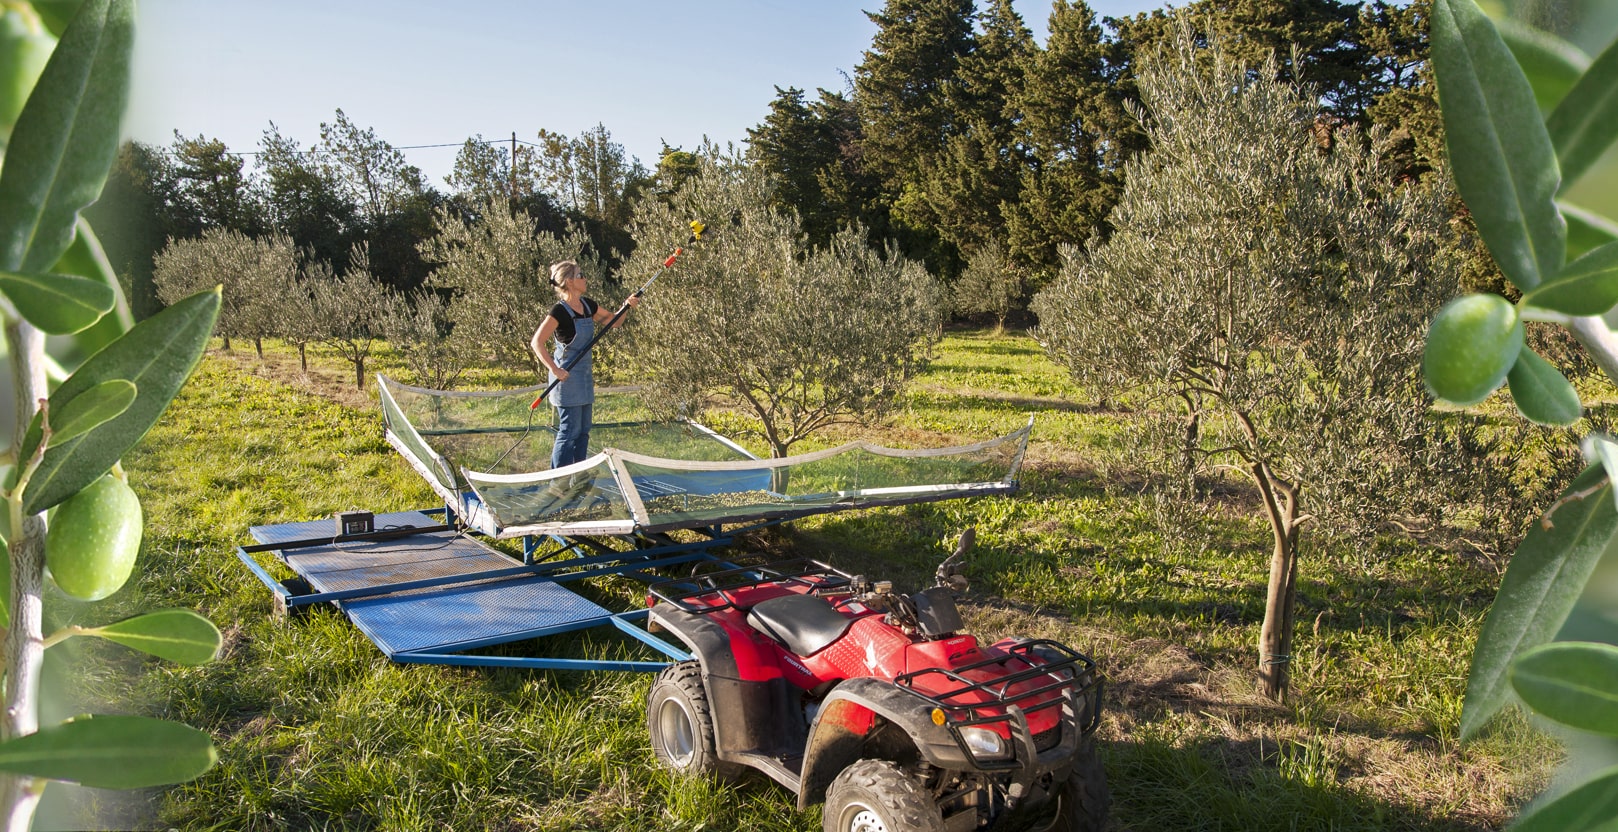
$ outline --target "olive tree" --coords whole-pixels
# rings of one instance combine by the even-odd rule
[[[278,321],[278,308],[284,301],[288,287],[294,284],[298,270],[298,253],[292,241],[282,234],[256,239],[230,229],[211,229],[198,238],[173,240],[155,257],[154,280],[159,297],[166,305],[216,285],[223,288],[223,303],[217,329],[228,351],[232,336],[252,340],[259,358],[263,357],[262,340],[283,333]]]
[[[422,291],[408,295],[392,294],[384,310],[383,332],[390,345],[401,354],[415,384],[433,389],[450,390],[475,359],[473,345],[465,339],[453,337],[448,303],[434,291]]]
[[[308,268],[306,287],[312,299],[316,338],[335,349],[354,367],[356,389],[363,388],[365,379],[365,365],[378,339],[382,337],[386,311],[390,300],[389,291],[371,272],[367,246],[358,243],[351,251],[347,271],[336,275],[323,263],[317,263]]]
[[[1286,695],[1301,531],[1313,521],[1329,532],[1363,532],[1405,513],[1430,509],[1436,480],[1456,474],[1464,462],[1429,411],[1421,378],[1422,322],[1440,300],[1454,293],[1462,240],[1441,178],[1429,186],[1395,186],[1357,135],[1343,131],[1326,147],[1311,139],[1317,106],[1309,91],[1278,80],[1274,63],[1257,69],[1234,64],[1217,43],[1198,51],[1184,35],[1145,65],[1139,79],[1152,151],[1128,164],[1126,191],[1109,219],[1116,232],[1105,242],[1065,250],[1060,275],[1033,303],[1043,344],[1083,385],[1136,391],[1148,418],[1179,420],[1177,431],[1163,431],[1160,462],[1191,478],[1213,466],[1239,471],[1254,483],[1273,538],[1266,609],[1259,645],[1260,688],[1273,699]]]
[[[698,413],[721,395],[759,419],[758,433],[776,457],[785,456],[793,444],[827,425],[880,419],[893,404],[941,325],[941,292],[935,280],[917,263],[867,245],[863,228],[845,227],[821,247],[809,247],[795,216],[772,209],[767,175],[759,168],[711,153],[669,201],[649,199],[640,203],[632,230],[639,244],[625,271],[649,276],[682,239],[692,219],[709,224],[706,233],[659,279],[635,313],[631,350],[658,406],[667,412]]]
[[[990,240],[968,258],[966,268],[956,281],[952,293],[952,307],[955,312],[967,315],[987,314],[994,317],[997,327],[1003,328],[1006,318],[1022,298],[1027,282],[1026,270],[1010,258],[999,240]]]
[[[303,249],[296,275],[282,284],[280,297],[270,308],[269,313],[274,331],[285,343],[295,346],[298,352],[301,372],[308,373],[307,348],[308,344],[319,339],[320,322],[310,286],[311,282],[316,276],[328,274],[329,270],[315,260],[315,250]]]
[[[456,338],[464,339],[482,354],[510,367],[541,367],[529,348],[529,340],[556,299],[548,283],[548,265],[558,260],[575,259],[595,292],[602,289],[603,268],[587,249],[588,239],[582,229],[572,228],[563,236],[536,231],[534,222],[524,211],[514,211],[503,199],[490,201],[476,219],[468,219],[447,209],[439,209],[436,216],[437,233],[419,246],[424,259],[436,264],[427,281],[428,288],[452,291],[448,314]]]

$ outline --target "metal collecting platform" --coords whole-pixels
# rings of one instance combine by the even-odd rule
[[[588,555],[580,554],[580,544],[565,545],[550,556],[571,552],[576,555],[561,561],[535,562],[532,553],[522,562],[422,512],[414,511],[376,515],[374,533],[334,536],[334,520],[256,526],[249,530],[257,545],[238,548],[239,558],[275,593],[278,610],[287,611],[315,603],[332,602],[392,660],[404,662],[566,669],[655,670],[689,655],[646,632],[638,623],[646,619],[646,609],[615,613],[562,586],[563,582],[605,574],[617,574],[706,558],[705,546],[654,546],[621,552],[596,544]],[[654,662],[522,657],[468,654],[463,651],[604,626],[612,626],[651,647],[665,658]],[[270,551],[298,576],[295,580],[276,581],[252,555]]]

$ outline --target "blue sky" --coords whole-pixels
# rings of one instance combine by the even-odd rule
[[[167,146],[175,131],[221,139],[233,150],[253,151],[269,122],[307,147],[337,109],[395,146],[457,144],[478,133],[486,139],[532,139],[541,127],[572,136],[599,123],[646,166],[654,165],[662,142],[691,150],[704,138],[740,144],[766,113],[776,86],[842,90],[876,31],[861,9],[879,10],[882,0],[716,0],[694,5],[634,1],[558,2],[551,0],[289,0],[267,3],[244,0],[145,0],[140,7],[133,99],[124,131],[135,140]],[[457,147],[406,149],[407,158],[440,187],[452,166]],[[1089,0],[1098,16],[1120,16],[1165,6],[1164,0]],[[1015,7],[1042,40],[1050,0],[1016,0]]]

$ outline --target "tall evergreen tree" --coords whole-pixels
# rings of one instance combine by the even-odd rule
[[[338,108],[333,122],[320,124],[319,159],[359,209],[362,218],[372,220],[396,208],[403,202],[419,194],[424,184],[419,170],[408,164],[401,152],[377,136],[373,128],[360,129]]]
[[[332,170],[319,162],[314,153],[302,150],[296,140],[283,136],[273,121],[261,137],[257,166],[270,223],[279,231],[289,236],[300,250],[310,251],[316,259],[330,263],[344,263],[351,247],[360,234],[360,207],[346,195]]]
[[[1021,181],[1019,198],[1008,209],[1006,219],[1008,244],[1015,261],[1047,269],[1058,263],[1058,249],[1065,244],[1081,244],[1098,231],[1105,232],[1105,219],[1122,192],[1124,163],[1146,144],[1136,120],[1125,107],[1133,93],[1133,80],[1125,71],[1122,45],[1106,39],[1091,9],[1081,0],[1056,0],[1049,20],[1047,45],[1032,58],[1023,89],[1013,105],[1020,116],[1021,138],[1032,160]]]
[[[972,48],[974,9],[972,0],[889,0],[881,13],[866,13],[879,28],[855,73],[855,97],[862,120],[862,161],[882,182],[884,200],[892,209],[899,224],[911,232],[900,239],[910,251],[925,254],[936,269],[939,258],[936,235],[929,225],[924,193],[924,177],[960,125],[949,103],[948,88],[955,83],[959,62]]]
[[[837,228],[852,221],[864,226],[872,243],[893,237],[891,220],[881,197],[882,182],[865,160],[863,154],[863,129],[858,106],[851,97],[821,89],[818,100],[810,104],[811,116],[825,126],[835,145],[835,154],[830,164],[821,168],[817,175],[818,186]],[[824,227],[829,223],[821,222],[818,227]]]
[[[1273,53],[1284,81],[1303,80],[1318,89],[1326,109],[1341,119],[1362,121],[1366,110],[1385,87],[1379,75],[1372,69],[1370,54],[1358,40],[1361,4],[1336,0],[1196,0],[1183,8],[1198,29],[1198,46],[1205,46],[1210,36],[1218,37],[1222,48],[1233,58],[1250,66],[1259,66]],[[1179,15],[1159,11],[1114,21],[1121,41],[1129,45],[1138,57],[1147,58],[1170,42],[1176,29],[1171,21]],[[1300,50],[1302,66],[1292,66],[1294,46]]]
[[[806,103],[802,89],[776,87],[776,96],[763,123],[748,130],[748,158],[775,178],[775,188],[772,201],[774,207],[795,212],[801,221],[803,230],[812,242],[824,243],[845,219],[831,210],[822,185],[822,173],[838,164],[841,151],[836,125],[827,121]]]
[[[226,229],[253,236],[264,230],[260,208],[253,193],[250,177],[245,173],[242,157],[229,151],[223,141],[202,136],[187,139],[175,131],[175,141],[171,149],[175,162],[178,236],[195,237],[207,230]]]
[[[1428,23],[1430,19],[1431,0],[1415,0],[1405,7],[1377,0],[1362,12],[1360,38],[1368,51],[1370,65],[1382,77],[1385,89],[1366,110],[1371,121],[1388,131],[1380,150],[1400,177],[1419,176],[1432,169],[1434,162],[1444,156],[1443,126],[1429,59]]]
[[[1037,49],[1031,33],[1009,0],[993,0],[981,15],[971,51],[960,58],[954,82],[945,88],[945,98],[954,128],[945,138],[941,153],[923,161],[923,192],[927,223],[936,229],[941,238],[965,256],[975,254],[1003,223],[1003,211],[1017,202],[1022,179],[1031,162],[1028,145],[1016,134],[1022,117],[1015,106],[1023,91],[1026,71]]]

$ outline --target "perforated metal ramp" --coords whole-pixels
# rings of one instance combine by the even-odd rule
[[[635,628],[626,622],[644,617],[645,610],[616,614],[560,586],[551,566],[526,565],[462,533],[440,530],[436,519],[417,511],[377,515],[374,525],[380,534],[418,528],[424,531],[379,539],[319,541],[335,531],[331,520],[252,527],[252,537],[275,554],[307,583],[312,593],[295,599],[298,603],[325,600],[335,603],[378,647],[394,660],[444,662],[450,653],[605,625],[628,631]],[[633,662],[610,662],[617,669],[646,669]],[[563,660],[535,660],[546,666],[570,666]],[[631,634],[645,642],[649,637],[643,631]]]

